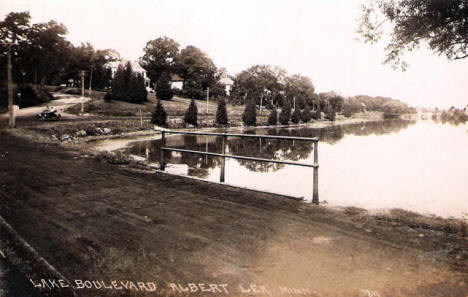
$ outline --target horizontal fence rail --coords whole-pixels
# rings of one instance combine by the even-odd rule
[[[180,131],[161,130],[160,132],[162,136],[161,141],[161,148],[160,146],[161,153],[160,168],[163,172],[166,166],[165,151],[172,151],[186,153],[190,153],[223,158],[222,160],[220,176],[220,182],[225,182],[225,159],[228,158],[242,160],[290,165],[314,168],[313,169],[313,196],[312,203],[319,204],[318,189],[318,170],[319,166],[318,161],[318,143],[319,139],[316,137],[311,138],[307,137],[283,136],[246,134],[224,133]],[[264,139],[296,140],[299,141],[309,141],[314,143],[314,164],[278,160],[268,159],[254,157],[231,155],[226,155],[226,143],[227,137],[244,137]],[[166,134],[192,135],[211,136],[223,137],[222,146],[222,153],[207,152],[184,149],[170,148],[165,146],[166,140]]]

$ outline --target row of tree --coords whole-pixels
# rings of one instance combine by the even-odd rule
[[[79,46],[75,46],[65,38],[67,27],[53,20],[45,23],[31,24],[29,12],[10,12],[0,24],[0,40],[13,44],[11,48],[12,55],[13,79],[18,84],[30,83],[43,85],[48,84],[58,85],[63,84],[75,86],[80,82],[81,71],[86,70],[86,88],[91,83],[93,88],[102,89],[109,87],[111,79],[111,70],[105,65],[109,62],[118,58],[113,50],[95,50],[90,43],[83,43]],[[0,69],[6,69],[6,59],[7,45],[0,45]],[[0,82],[6,81],[6,72],[0,71]]]

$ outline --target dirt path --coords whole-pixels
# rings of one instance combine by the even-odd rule
[[[468,281],[464,264],[454,265],[464,259],[451,259],[464,254],[452,251],[466,249],[466,238],[429,230],[421,230],[335,212],[327,209],[269,195],[234,189],[176,177],[134,172],[84,158],[75,152],[58,147],[33,144],[0,131],[0,215],[43,257],[75,285],[76,289],[54,287],[60,284],[40,280],[52,278],[47,271],[34,264],[34,259],[23,260],[28,256],[15,242],[14,237],[1,226],[2,236],[0,247],[9,261],[23,265],[23,271],[46,295],[69,296],[73,293],[79,296],[334,296],[426,296],[467,297]]]

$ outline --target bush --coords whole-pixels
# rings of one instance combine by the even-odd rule
[[[312,113],[312,119],[317,120],[321,119],[321,111],[318,107],[317,110],[313,112]]]
[[[352,116],[352,113],[351,108],[350,108],[346,106],[345,106],[344,110],[343,115],[348,118]]]
[[[157,104],[155,108],[155,110],[152,116],[152,123],[153,123],[159,126],[165,126],[167,125],[166,120],[167,122],[167,114],[164,109],[164,108],[159,99],[158,98]]]
[[[242,116],[243,123],[248,126],[255,126],[256,124],[256,105],[254,100],[249,100],[249,102],[247,102],[245,109]]]
[[[301,113],[299,108],[300,107],[296,108],[292,114],[291,119],[292,122],[296,124],[299,123],[301,117]]]
[[[173,96],[173,92],[171,88],[169,74],[165,73],[162,73],[159,78],[156,85],[156,96],[161,100],[171,100]]]
[[[271,125],[276,125],[278,120],[277,112],[276,107],[273,107],[270,114],[268,118],[268,124]]]
[[[306,105],[305,109],[302,111],[301,116],[301,120],[305,123],[309,122],[312,118],[312,115],[311,110],[309,105]]]
[[[330,106],[327,111],[326,114],[326,119],[330,121],[335,121],[336,115],[336,114],[333,108]]]
[[[226,103],[224,99],[220,99],[218,103],[218,106],[216,114],[216,123],[220,125],[227,125],[228,123],[228,119],[226,107]]]
[[[186,124],[190,124],[194,126],[198,126],[197,119],[198,112],[196,104],[194,99],[192,99],[188,108],[186,112],[184,117],[184,121]]]
[[[291,107],[289,101],[287,100],[283,106],[281,112],[279,116],[279,120],[282,125],[288,125],[291,115]]]
[[[111,96],[110,92],[106,92],[106,94],[104,96],[104,100],[108,102],[112,100],[112,96]]]

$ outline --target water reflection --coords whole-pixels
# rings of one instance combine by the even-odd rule
[[[319,137],[319,159],[320,163],[319,178],[319,194],[321,201],[326,200],[332,205],[363,207],[368,209],[389,208],[400,208],[423,213],[432,213],[443,216],[468,217],[466,194],[468,190],[468,155],[466,151],[468,144],[467,125],[442,125],[429,121],[410,122],[406,121],[389,121],[372,123],[337,126],[320,129],[301,128],[297,129],[261,129],[243,132],[248,133],[291,136]],[[226,159],[225,173],[226,183],[289,195],[301,196],[311,200],[313,169],[304,167]],[[231,154],[270,159],[294,161],[304,163],[313,163],[313,146],[310,142],[229,137],[226,146],[226,153]],[[219,181],[222,159],[187,153],[167,152],[168,172],[200,177],[212,181]],[[194,136],[175,136],[166,138],[168,147],[222,153],[222,137]],[[137,143],[129,152],[145,158],[157,163],[160,157],[159,141]]]
[[[414,123],[410,121],[393,121],[370,122],[340,126],[334,126],[323,128],[258,129],[243,131],[244,134],[274,135],[308,137],[319,137],[321,143],[336,145],[346,135],[366,136],[396,133]],[[305,141],[297,141],[274,139],[241,138],[229,137],[226,144],[226,154],[278,160],[299,161],[307,159],[313,151],[313,143]],[[184,164],[188,166],[188,175],[206,179],[212,169],[222,166],[222,158],[206,156],[190,153],[165,151],[167,163]],[[166,141],[166,147],[218,153],[222,153],[223,137],[185,135],[168,137]],[[147,158],[151,162],[158,162],[160,157],[160,140],[141,142],[129,149],[128,153]],[[236,160],[239,164],[250,171],[259,173],[274,172],[283,169],[285,165],[243,160]]]

